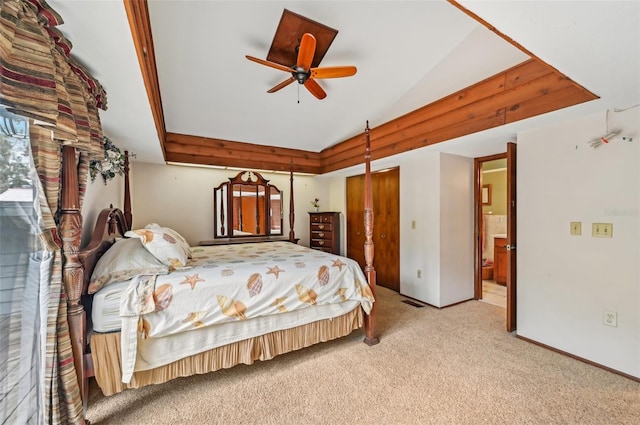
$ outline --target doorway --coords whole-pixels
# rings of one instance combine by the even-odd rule
[[[474,237],[475,249],[474,298],[498,304],[503,299],[506,316],[506,327],[508,332],[516,329],[516,162],[516,143],[508,142],[506,153],[477,158],[474,162],[475,182],[475,233]]]
[[[507,169],[506,153],[497,158],[481,160],[480,165],[480,206],[481,212],[479,220],[480,233],[481,271],[481,289],[478,294],[480,300],[506,309],[506,255],[507,217],[506,213],[507,203],[506,197]]]

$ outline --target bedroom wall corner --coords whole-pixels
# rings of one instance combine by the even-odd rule
[[[441,291],[440,282],[441,275],[440,238],[441,233],[440,222],[440,192],[441,188],[440,153],[422,151],[419,155],[415,155],[410,159],[406,157],[400,164],[400,275],[400,292],[405,295],[435,306],[440,306]]]
[[[473,237],[474,233],[473,182],[474,159],[457,155],[442,153],[441,158],[440,187],[440,268],[441,272],[440,279],[440,306],[445,306],[472,299],[474,295],[473,281],[474,277]]]
[[[640,108],[636,107],[622,112],[609,111],[608,120],[606,111],[586,116],[551,127],[518,133],[518,265],[517,333],[522,336],[635,377],[640,377],[640,182]],[[630,143],[618,138],[593,150],[587,142],[615,129],[634,140]],[[592,237],[592,223],[613,223],[613,238]],[[608,326],[603,323],[604,310],[617,313],[617,326]],[[582,235],[571,236],[569,222],[582,222]]]

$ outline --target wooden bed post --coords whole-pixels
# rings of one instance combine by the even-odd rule
[[[124,211],[123,211],[127,226],[130,230],[132,227],[132,219],[130,194],[129,187],[130,189],[129,177],[129,173],[130,169],[129,164],[129,152],[125,150],[124,155],[125,155],[124,162],[124,206],[123,204]]]
[[[291,158],[290,163],[290,192],[289,215],[289,221],[290,225],[289,236],[289,242],[296,243],[295,237],[294,226],[295,217],[294,206],[294,192],[293,179],[294,181],[293,174],[293,161]]]
[[[86,333],[86,314],[83,306],[80,302],[84,283],[84,271],[78,255],[81,242],[82,226],[82,220],[79,197],[79,182],[78,178],[75,147],[65,144],[62,149],[62,191],[59,224],[63,258],[63,282],[67,298],[67,314],[72,350],[79,388],[85,410],[88,402],[88,380],[85,370],[84,352]]]
[[[373,233],[374,218],[373,211],[372,186],[370,163],[371,156],[370,151],[370,135],[369,124],[367,120],[365,131],[365,181],[364,212],[365,244],[364,242],[365,268],[365,273],[371,290],[375,299],[376,287],[376,273],[373,265],[374,255],[374,244],[372,239]],[[376,330],[375,315],[377,301],[374,303],[370,313],[365,316],[365,337],[364,342],[368,345],[376,345],[379,341]]]

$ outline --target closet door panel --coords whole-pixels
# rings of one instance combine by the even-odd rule
[[[372,173],[372,183],[374,218],[373,242],[375,248],[374,265],[377,275],[377,284],[399,292],[399,169],[395,168],[387,171]],[[347,256],[354,259],[364,268],[365,264],[363,247],[365,242],[364,227],[363,197],[364,189],[364,175],[347,178]]]

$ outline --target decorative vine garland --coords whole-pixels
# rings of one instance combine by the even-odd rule
[[[90,161],[90,173],[91,181],[94,181],[97,175],[101,174],[105,184],[117,175],[123,176],[124,172],[124,167],[125,157],[121,150],[116,146],[106,137],[104,137],[104,142],[105,158],[102,162],[98,160]]]

